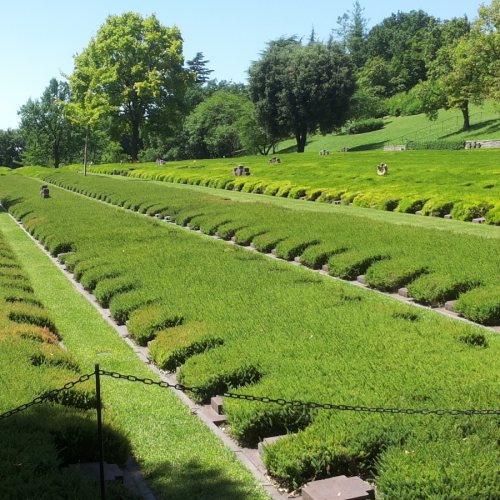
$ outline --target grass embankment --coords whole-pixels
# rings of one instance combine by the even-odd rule
[[[35,406],[0,422],[0,495],[3,500],[15,500],[20,498],[61,499],[77,498],[83,500],[100,499],[99,486],[88,482],[77,472],[62,472],[61,468],[73,463],[94,461],[98,460],[97,426],[95,410],[95,381],[91,379],[50,398],[40,406]],[[80,378],[83,374],[92,372],[90,367],[81,365],[77,356],[58,345],[59,325],[55,317],[44,306],[44,296],[34,293],[35,284],[0,231],[0,379],[1,385],[0,414],[4,413]],[[125,465],[131,449],[125,430],[113,417],[112,411],[104,411],[104,436],[108,461]],[[108,485],[108,498],[116,499],[134,498],[122,486]],[[0,214],[0,224],[8,215],[2,210]]]
[[[256,489],[253,477],[225,446],[169,390],[102,377],[102,392],[106,405],[116,424],[130,442],[127,451],[131,448],[157,498],[189,499],[268,499],[266,494]],[[31,280],[37,298],[44,303],[57,323],[57,328],[72,356],[58,354],[56,358],[51,358],[48,349],[44,349],[44,361],[40,367],[26,369],[13,364],[11,351],[6,350],[6,341],[2,343],[0,370],[7,387],[13,387],[9,392],[1,391],[0,412],[25,402],[46,390],[79,377],[72,373],[62,380],[55,370],[60,359],[76,363],[84,373],[92,372],[95,363],[100,363],[102,369],[143,377],[156,378],[98,313],[7,214],[3,211],[0,215],[0,228],[11,243]],[[60,486],[48,490],[45,482],[37,491],[37,497],[51,499],[64,498],[73,499],[100,498],[98,488],[87,497],[70,488],[63,493],[71,477]],[[48,428],[47,432],[53,433],[64,419],[82,420],[82,417],[63,414],[52,421],[53,416],[47,408],[39,407],[36,414]],[[95,421],[87,425],[79,436],[84,444],[95,444]],[[97,450],[95,446],[83,454],[77,448],[72,461],[96,459],[87,452]],[[105,443],[105,458],[110,463],[116,460],[113,445]],[[16,470],[11,464],[24,462],[9,455],[9,468]],[[36,488],[37,483],[30,477],[27,483]],[[25,418],[25,425],[32,425],[33,418]],[[84,490],[93,491],[85,481]],[[28,464],[33,458],[22,455]],[[19,385],[30,389],[21,393]],[[1,498],[19,498],[19,495],[5,496]],[[10,469],[2,468],[2,472],[12,473]],[[43,489],[50,495],[41,497]]]
[[[236,160],[229,159],[171,162],[159,168],[155,163],[135,165],[103,165],[92,167],[92,172],[109,174],[123,170],[125,175],[136,178],[205,186],[223,189],[295,199],[303,196],[312,201],[334,201],[366,208],[373,206],[380,210],[414,213],[418,210],[423,210],[423,214],[439,217],[452,213],[454,219],[467,220],[485,215],[488,223],[500,224],[500,186],[498,162],[498,152],[494,150],[469,150],[465,151],[437,151],[371,152],[352,154],[337,153],[322,157],[312,153],[283,156],[281,164],[267,164],[267,157],[255,156]],[[250,168],[251,176],[235,178],[230,170],[240,162]],[[33,167],[18,170],[19,174],[44,176],[48,170]],[[390,167],[387,176],[378,176],[376,166],[383,161]],[[68,171],[81,170],[81,165],[62,169]]]
[[[46,178],[57,184],[112,203],[152,214],[170,215],[179,225],[189,225],[209,234],[217,232],[224,239],[234,238],[237,243],[247,245],[251,242],[260,252],[269,252],[276,247],[276,255],[289,260],[299,257],[302,264],[317,269],[327,264],[330,274],[345,279],[355,279],[358,275],[366,273],[366,284],[385,291],[396,291],[399,287],[408,286],[410,295],[426,305],[441,306],[447,301],[460,298],[457,306],[465,316],[485,324],[500,325],[500,258],[497,251],[500,232],[497,228],[480,227],[481,231],[469,231],[476,226],[449,221],[448,227],[456,231],[441,231],[425,226],[418,227],[401,224],[401,217],[411,224],[416,220],[433,222],[433,220],[389,213],[380,221],[360,219],[345,212],[339,213],[331,205],[329,212],[321,213],[291,211],[277,206],[271,207],[264,203],[237,203],[187,190],[174,189],[162,184],[157,185],[129,180],[92,176],[87,178],[74,174],[61,173]],[[480,295],[473,289],[481,287]]]
[[[309,152],[318,152],[322,150],[327,150],[331,152],[338,152],[346,146],[352,152],[359,151],[382,150],[385,145],[405,145],[407,140],[450,140],[457,141],[493,139],[500,139],[500,115],[494,111],[490,102],[483,107],[475,106],[470,106],[470,113],[471,129],[466,132],[462,132],[463,118],[461,111],[454,110],[450,111],[440,110],[437,121],[429,121],[424,114],[402,117],[395,117],[391,116],[384,118],[385,125],[383,129],[372,132],[354,135],[332,134],[326,136],[314,135],[308,138],[305,150]],[[296,140],[288,140],[279,144],[278,154],[291,153],[296,153]]]
[[[155,337],[152,349],[158,359],[182,366],[179,376],[185,383],[280,398],[370,406],[442,408],[492,408],[499,402],[500,341],[483,329],[453,321],[428,311],[415,309],[383,297],[241,249],[222,242],[179,231],[174,227],[53,188],[47,201],[38,197],[39,182],[12,176],[0,186],[0,195],[10,209],[53,253],[66,246],[77,253],[65,259],[68,268],[103,303],[109,303],[113,316],[120,321],[130,318],[131,333],[140,343]],[[235,437],[254,444],[258,439],[288,431],[290,435],[267,448],[265,460],[272,473],[293,485],[323,475],[358,474],[376,477],[380,494],[389,499],[427,499],[432,497],[489,499],[500,495],[498,475],[500,421],[498,417],[389,415],[329,412],[227,400],[225,406]],[[218,225],[194,212],[171,210],[179,222],[199,223],[205,231]],[[114,195],[108,199],[127,203],[121,189],[142,184],[129,181],[114,184]],[[175,189],[163,190],[163,203],[168,205]],[[138,206],[143,211],[155,205],[151,198]],[[234,205],[231,201],[218,200],[220,206]]]

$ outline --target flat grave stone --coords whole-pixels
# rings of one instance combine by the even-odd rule
[[[299,200],[306,200],[307,197],[305,196],[301,197],[299,197]]]
[[[451,214],[446,214],[445,216],[444,214],[444,219],[452,219],[452,218]]]
[[[365,275],[360,275],[357,277],[357,281],[360,283],[365,284]]]
[[[218,396],[211,398],[211,406],[214,411],[219,415],[223,414],[222,413],[223,407],[223,401],[222,397]]]
[[[272,249],[271,252],[272,255],[276,255],[276,249]]]
[[[450,301],[446,301],[444,306],[445,310],[452,312],[456,312],[454,310],[454,304],[457,302],[454,300]]]
[[[404,297],[408,297],[408,289],[403,287],[398,290],[398,294]]]
[[[298,263],[300,263],[300,256],[298,256],[294,258],[294,261]]]
[[[421,211],[417,211],[416,210],[415,215],[422,215],[422,211],[420,210]]]
[[[211,406],[203,406],[202,409],[205,416],[209,418],[215,425],[219,426],[223,424],[227,421],[227,417],[225,415],[221,415],[215,412]]]
[[[474,218],[472,221],[473,223],[482,224],[487,220],[483,217],[478,217],[480,218]]]
[[[332,478],[308,483],[302,490],[302,498],[305,500],[375,500],[375,492],[372,486],[358,477],[337,476]]]
[[[286,437],[286,435],[281,435],[279,436],[275,436],[266,438],[258,444],[258,452],[261,457],[264,455],[264,448],[282,438]]]
[[[94,462],[90,463],[70,464],[68,469],[73,470],[79,470],[90,480],[98,482],[100,481],[100,466],[99,462]],[[123,484],[123,473],[116,464],[107,464],[107,462],[104,462],[104,477],[105,481],[117,481]]]
[[[370,209],[376,209],[376,205],[372,205],[371,207],[370,205]]]
[[[323,265],[322,267],[322,271],[329,272],[329,270],[328,265]]]
[[[352,201],[351,204],[350,202],[348,206],[353,206],[353,205]]]
[[[341,200],[335,200],[331,203],[335,205],[339,205],[341,204]]]

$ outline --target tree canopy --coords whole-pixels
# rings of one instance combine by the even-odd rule
[[[249,70],[250,79],[249,84],[250,95],[256,109],[256,115],[259,122],[274,138],[292,135],[297,139],[297,152],[303,152],[308,134],[313,134],[319,131],[324,134],[329,133],[341,127],[347,119],[350,99],[355,89],[353,73],[353,63],[340,44],[332,44],[328,47],[318,42],[304,46],[296,39],[282,39],[270,43],[259,61],[253,62]]]
[[[92,93],[105,95],[109,104],[111,116],[115,119],[122,130],[130,131],[132,160],[137,161],[140,129],[143,126],[153,129],[173,129],[180,123],[186,112],[184,96],[192,76],[183,66],[182,41],[180,32],[177,27],[169,28],[162,26],[154,15],[144,18],[137,14],[129,12],[119,16],[109,16],[85,50],[75,58],[75,70],[71,78],[84,88],[80,93],[85,94],[85,86]]]

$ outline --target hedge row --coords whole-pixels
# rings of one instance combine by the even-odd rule
[[[105,295],[114,318],[128,322],[141,340],[155,336],[150,352],[161,365],[170,368],[182,365],[177,377],[183,384],[278,398],[376,407],[427,408],[494,408],[498,398],[499,340],[481,328],[454,321],[426,310],[420,310],[289,265],[214,239],[204,239],[161,222],[52,188],[50,199],[39,199],[37,181],[10,177],[0,187],[0,198],[13,215],[28,214],[20,219],[41,242],[54,235],[76,252],[62,258],[81,280],[92,271],[94,290],[109,281]],[[441,417],[322,411],[227,399],[225,407],[234,437],[251,445],[266,436],[289,433],[287,437],[267,448],[265,461],[272,474],[295,487],[314,477],[354,473],[377,479],[379,493],[390,499],[429,498],[428,491],[421,485],[434,476],[434,497],[447,497],[449,491],[458,491],[458,497],[487,499],[500,495],[497,467],[499,423],[492,418],[464,416]],[[188,219],[182,215],[198,213],[188,223],[213,230],[213,221],[232,220],[218,227],[216,232],[236,235],[253,227],[256,234],[274,233],[283,242],[282,253],[290,258],[300,242],[303,254],[315,246],[326,245],[310,258],[342,262],[343,273],[379,265],[372,278],[393,285],[430,276],[438,266],[444,274],[460,277],[471,261],[455,260],[475,249],[483,256],[474,270],[492,284],[498,269],[495,244],[433,231],[379,224],[356,219],[309,214],[254,204],[243,204],[145,183],[61,175],[57,181],[123,206],[127,204],[147,211],[154,207],[183,223]],[[398,270],[406,254],[413,264],[411,276]],[[450,456],[461,474],[442,476],[441,472],[450,467]],[[110,277],[106,269],[118,270],[118,276]]]
[[[71,463],[96,461],[98,448],[95,415],[95,391],[93,382],[86,382],[51,398],[48,402],[0,422],[0,488],[2,499],[33,498],[73,498],[93,500],[100,498],[99,485],[90,485],[78,472],[63,473],[60,468]],[[11,248],[0,232],[0,379],[3,385],[0,409],[1,414],[76,379],[82,374],[74,356],[59,346],[56,326],[53,318],[33,292],[28,277]],[[130,445],[121,430],[111,423],[109,416],[105,413],[104,433],[108,459],[123,465],[130,454]],[[108,493],[109,498],[134,498],[122,488],[113,486]]]

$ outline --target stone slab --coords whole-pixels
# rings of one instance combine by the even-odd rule
[[[408,289],[406,288],[401,288],[398,290],[398,294],[404,297],[408,297]]]
[[[471,221],[474,223],[476,223],[481,224],[485,222],[487,220],[483,217],[479,217],[481,218],[475,218]]]
[[[451,214],[446,214],[445,216],[444,214],[444,219],[452,219],[452,218]]]
[[[216,425],[219,426],[223,424],[227,421],[227,417],[224,415],[220,415],[215,412],[212,408],[211,406],[203,406],[202,409],[205,416]]]
[[[348,206],[353,206],[353,205],[352,201],[351,204],[350,202]]]
[[[323,265],[322,267],[322,271],[323,271],[328,273],[329,271],[328,265]]]
[[[68,468],[71,470],[80,470],[89,480],[96,481],[100,481],[100,465],[98,461],[90,463],[70,464]],[[107,464],[107,462],[104,462],[104,475],[105,481],[117,481],[123,483],[123,473],[116,464]]]
[[[336,200],[331,203],[335,205],[339,205],[341,204],[341,200]]]
[[[457,302],[453,300],[451,301],[447,301],[444,306],[445,310],[449,311],[454,312],[454,304]]]
[[[300,256],[298,256],[294,258],[294,261],[298,263],[300,263]]]
[[[357,277],[357,281],[360,283],[365,284],[365,275],[360,275]]]
[[[376,209],[376,205],[372,205],[371,207],[370,205],[370,209]]]
[[[275,436],[266,438],[258,444],[258,454],[262,457],[264,454],[264,448],[282,438],[286,437],[286,435],[281,435],[279,436]]]
[[[415,215],[422,215],[422,211],[420,210],[421,211],[417,211],[416,210]]]
[[[222,415],[223,405],[223,398],[218,396],[216,397],[211,398],[211,407],[218,415]]]
[[[358,477],[337,476],[329,479],[317,481],[308,484],[302,490],[302,498],[305,500],[368,500],[375,499],[375,492],[372,486]]]

